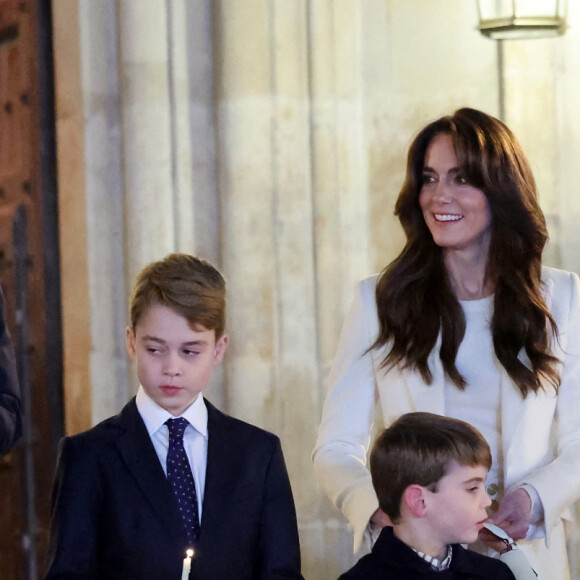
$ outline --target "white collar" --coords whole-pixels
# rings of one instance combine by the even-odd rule
[[[141,385],[140,386],[136,396],[136,402],[137,408],[143,420],[149,435],[151,436],[163,426],[168,419],[175,418],[172,414],[158,405],[154,400],[150,398]],[[185,411],[181,416],[188,420],[191,426],[199,432],[203,437],[207,437],[208,412],[201,392],[195,400]]]
[[[435,557],[430,556],[414,548],[412,548],[415,553],[421,558],[431,565],[432,569],[436,571],[442,571],[446,570],[450,567],[452,558],[452,546],[448,544],[446,556],[441,560]]]

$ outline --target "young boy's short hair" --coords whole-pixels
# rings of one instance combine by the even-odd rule
[[[400,517],[400,506],[404,491],[410,485],[414,484],[429,488],[431,492],[436,492],[438,482],[446,473],[452,460],[461,465],[473,467],[482,465],[489,471],[492,461],[489,445],[477,429],[463,421],[430,413],[418,412],[403,415],[377,436],[370,455],[370,469],[380,508],[388,515],[393,523],[397,524]]]
[[[208,330],[215,330],[216,340],[221,337],[225,329],[226,303],[226,284],[222,275],[215,267],[205,260],[184,253],[173,253],[160,260],[147,265],[138,275],[135,281],[130,301],[130,318],[133,331],[148,308],[155,304],[168,307],[187,319],[192,328],[201,326]]]

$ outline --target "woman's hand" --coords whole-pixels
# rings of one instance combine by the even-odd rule
[[[387,514],[379,508],[372,514],[370,522],[373,527],[377,529],[381,529],[387,526],[394,526]]]
[[[506,550],[506,543],[500,539],[494,534],[485,528],[482,528],[479,533],[478,538],[483,543],[488,547],[492,549],[501,554]]]
[[[490,517],[490,521],[500,527],[510,536],[516,541],[525,538],[531,521],[531,500],[530,496],[524,488],[518,488],[506,494],[501,502],[497,512]]]

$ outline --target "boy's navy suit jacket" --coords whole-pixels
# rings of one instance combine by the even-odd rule
[[[450,568],[444,571],[435,571],[425,560],[421,558],[408,546],[395,536],[391,527],[384,527],[374,545],[371,553],[364,556],[348,571],[337,580],[491,580],[515,580],[514,575],[505,563],[466,549],[458,544],[452,545],[452,556]]]
[[[120,413],[84,433],[62,439],[53,494],[53,515],[47,580],[81,579],[110,580],[180,580],[186,546],[185,532],[175,498],[133,399]],[[208,411],[208,455],[201,530],[192,564],[191,579],[301,579],[299,546],[294,502],[279,440],[275,435],[223,414],[206,400]]]

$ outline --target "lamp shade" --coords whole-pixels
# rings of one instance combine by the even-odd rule
[[[566,0],[477,0],[479,20],[478,30],[487,37],[497,40],[540,38],[553,37],[564,33],[566,26]]]

